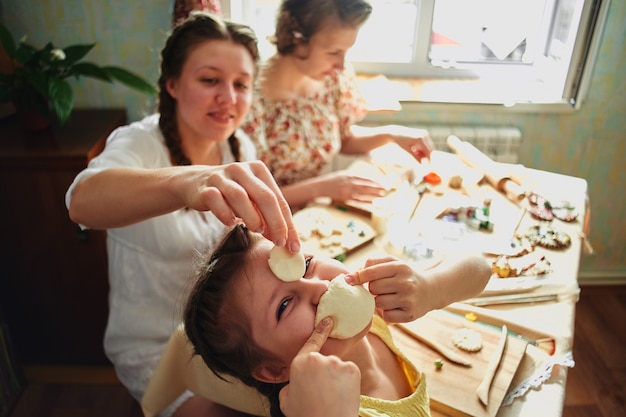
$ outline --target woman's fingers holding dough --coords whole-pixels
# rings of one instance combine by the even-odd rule
[[[236,209],[237,215],[243,219],[247,226],[253,230],[259,231],[263,230],[267,237],[280,246],[286,245],[291,252],[297,252],[300,248],[300,244],[289,206],[265,164],[259,161],[230,165],[225,168],[227,176],[240,185],[247,195],[242,200],[236,187],[233,188],[233,195],[225,195],[227,202]]]
[[[306,271],[306,262],[302,252],[290,253],[284,246],[275,246],[270,250],[268,262],[269,267],[276,277],[283,281],[287,282],[296,281],[303,277]]]

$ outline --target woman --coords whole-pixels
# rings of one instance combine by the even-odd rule
[[[174,28],[161,53],[158,113],[116,130],[109,136],[104,150],[75,179],[66,194],[66,202],[71,220],[89,228],[106,229],[110,288],[109,300],[110,308],[104,339],[105,352],[114,365],[118,377],[138,402],[171,334],[180,322],[180,304],[190,286],[195,255],[213,245],[226,229],[241,220],[254,230],[262,231],[279,246],[286,245],[293,252],[300,248],[288,205],[266,167],[255,159],[255,150],[249,139],[237,129],[249,110],[258,54],[255,35],[248,27],[225,21],[205,13],[198,13]],[[165,416],[230,415],[230,411],[187,393],[161,414]]]
[[[410,321],[453,302],[474,296],[484,288],[491,274],[490,267],[481,255],[467,255],[445,259],[425,271],[415,271],[407,264],[391,257],[369,260],[358,273],[348,274],[346,281],[354,285],[367,282],[369,290],[376,298],[377,311],[370,326],[348,339],[327,338],[332,326],[328,320],[314,329],[319,301],[335,276],[349,273],[342,264],[334,259],[315,257],[305,253],[306,272],[300,280],[288,282],[278,279],[267,264],[272,242],[240,225],[234,227],[201,266],[199,276],[185,308],[184,325],[189,340],[208,367],[215,373],[236,378],[256,388],[270,400],[272,416],[317,415],[312,411],[324,404],[318,415],[329,415],[362,416],[401,415],[409,417],[429,416],[430,412],[424,377],[394,344],[385,321]],[[338,368],[348,374],[346,385],[339,390],[344,399],[328,403],[322,402],[327,398],[336,398],[337,390],[323,392],[316,397],[315,391],[325,391],[328,384],[328,375]],[[331,408],[344,407],[339,415],[330,413]],[[307,394],[294,400],[290,397],[302,392]],[[320,403],[306,401],[319,397]]]
[[[395,135],[354,125],[366,115],[365,103],[358,91],[353,70],[345,64],[345,55],[356,39],[360,28],[370,15],[372,8],[366,0],[283,0],[279,10],[274,41],[278,52],[261,67],[256,87],[254,103],[243,127],[256,144],[259,158],[267,164],[293,209],[300,207],[318,196],[328,196],[337,201],[355,200],[370,201],[386,192],[377,182],[347,174],[341,171],[324,174],[324,169],[337,154],[362,154],[390,142],[395,142],[418,159],[429,157],[433,147],[427,131],[417,130],[417,137]]]

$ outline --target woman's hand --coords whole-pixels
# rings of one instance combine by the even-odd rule
[[[262,233],[279,246],[286,245],[293,252],[298,251],[300,246],[299,239],[293,221],[290,208],[265,164],[259,161],[251,161],[213,167],[202,167],[197,171],[196,186],[191,189],[191,193],[187,196],[188,206],[193,209],[203,211],[210,210],[221,221],[227,225],[234,225],[237,218],[241,219],[249,229]]]
[[[327,174],[323,176],[323,188],[322,195],[330,197],[333,201],[344,202],[351,200],[365,202],[370,202],[374,199],[385,195],[387,191],[381,184],[373,180],[351,174],[345,170],[341,170]]]
[[[364,268],[346,276],[346,282],[353,285],[368,283],[369,290],[376,298],[376,306],[383,318],[389,322],[408,322],[421,317],[431,310],[442,308],[454,302],[474,297],[483,290],[491,276],[491,267],[485,258],[479,253],[464,251],[423,263],[418,270],[406,263],[390,256],[367,260]]]
[[[357,416],[360,402],[360,369],[352,362],[345,362],[335,356],[326,356],[319,353],[329,334],[333,325],[331,318],[325,318],[315,329],[313,333],[293,360],[290,369],[290,382],[280,391],[279,398],[281,411],[288,417],[298,417]]]
[[[413,131],[411,136],[403,135],[392,135],[393,141],[416,158],[418,162],[425,158],[429,160],[432,152],[435,148],[427,130],[423,129],[410,129]]]

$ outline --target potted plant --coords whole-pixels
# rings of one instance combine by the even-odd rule
[[[4,60],[0,66],[0,102],[13,102],[17,112],[33,110],[45,120],[50,121],[52,114],[57,116],[61,125],[68,120],[74,105],[72,88],[66,79],[70,77],[77,79],[88,77],[111,83],[116,81],[134,89],[152,96],[156,95],[156,88],[139,75],[117,66],[100,66],[90,62],[81,61],[96,44],[77,44],[62,48],[56,48],[51,42],[39,50],[22,39],[17,45],[12,35],[4,25],[0,22],[0,41],[5,53]],[[28,128],[36,129],[39,127],[31,124]]]

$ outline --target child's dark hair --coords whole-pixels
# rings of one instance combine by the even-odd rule
[[[159,93],[157,110],[160,114],[159,125],[170,153],[170,157],[174,165],[190,165],[190,159],[183,151],[176,121],[176,100],[170,96],[166,88],[166,82],[170,79],[175,79],[180,77],[183,67],[193,47],[209,40],[221,40],[232,41],[245,47],[253,59],[255,67],[258,63],[259,55],[256,35],[250,27],[223,19],[205,12],[192,12],[188,18],[175,26],[164,47],[161,52],[160,76],[158,82]],[[228,139],[231,150],[236,161],[240,161],[239,142],[234,133]]]
[[[372,7],[368,0],[283,0],[277,16],[276,29],[272,40],[281,55],[286,55],[293,52],[298,43],[308,43],[313,35],[322,30],[322,25],[331,19],[348,26],[359,27],[368,19],[372,11]]]
[[[196,281],[186,304],[183,318],[186,335],[193,346],[196,354],[200,355],[209,369],[222,379],[227,380],[224,376],[231,376],[256,389],[270,400],[272,417],[283,416],[279,406],[278,397],[280,390],[286,383],[272,384],[259,381],[252,377],[253,370],[264,361],[274,357],[269,352],[256,346],[251,340],[250,320],[244,316],[233,294],[233,287],[241,283],[240,277],[244,275],[244,267],[251,251],[262,237],[251,232],[243,225],[237,225],[227,233],[209,256],[201,264]]]

